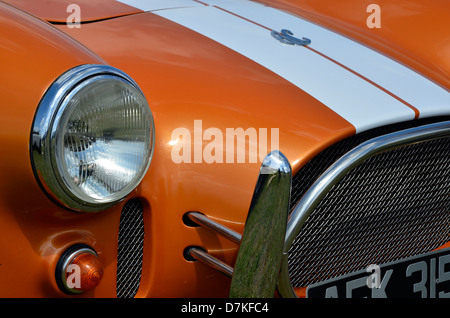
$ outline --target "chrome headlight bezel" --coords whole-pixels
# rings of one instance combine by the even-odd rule
[[[30,155],[33,172],[40,186],[49,197],[58,204],[71,210],[82,212],[95,212],[107,209],[120,201],[136,188],[143,178],[149,167],[154,151],[155,132],[153,116],[143,93],[133,79],[123,72],[113,67],[106,65],[89,64],[75,67],[62,74],[49,88],[40,102],[33,121],[30,140]],[[92,84],[110,80],[127,86],[145,102],[149,123],[149,135],[147,139],[150,144],[148,154],[144,159],[144,163],[140,168],[140,172],[126,188],[116,196],[103,200],[89,199],[74,192],[67,183],[64,176],[60,171],[61,163],[61,154],[58,150],[61,146],[60,125],[61,118],[66,111],[71,111],[68,107],[70,97],[80,90]]]

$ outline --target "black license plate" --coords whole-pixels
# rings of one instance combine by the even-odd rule
[[[369,265],[367,269],[314,284],[308,286],[306,293],[307,298],[450,298],[450,248],[447,248],[381,265]]]

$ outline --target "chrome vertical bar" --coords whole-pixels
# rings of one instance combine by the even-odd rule
[[[204,215],[198,212],[190,212],[185,215],[191,220],[191,221],[203,227],[211,230],[221,235],[235,243],[239,244],[241,240],[241,235],[238,233],[216,222]]]
[[[292,178],[291,166],[285,156],[278,151],[273,151],[267,155],[263,161],[250,206],[231,282],[230,297],[235,298],[265,298],[274,296],[280,268],[289,210],[289,203]]]
[[[233,272],[233,268],[214,257],[201,249],[197,247],[191,247],[188,251],[189,256],[195,259],[196,260],[200,261],[207,265],[212,267],[217,270],[230,277],[232,277]]]

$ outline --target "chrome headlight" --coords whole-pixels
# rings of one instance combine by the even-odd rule
[[[142,179],[148,168],[152,157],[154,140],[154,125],[151,111],[143,94],[135,82],[127,75],[113,67],[102,65],[83,65],[70,70],[64,74],[53,83],[41,101],[34,119],[31,138],[31,160],[37,180],[46,192],[59,203],[68,208],[79,211],[96,211],[104,209],[119,201],[135,189]]]

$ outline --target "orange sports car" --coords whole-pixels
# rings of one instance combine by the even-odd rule
[[[163,0],[6,0],[0,1],[1,112],[0,121],[1,168],[0,173],[0,297],[202,298],[339,297],[450,297],[450,19],[450,3],[446,0],[423,1],[379,0]]]

